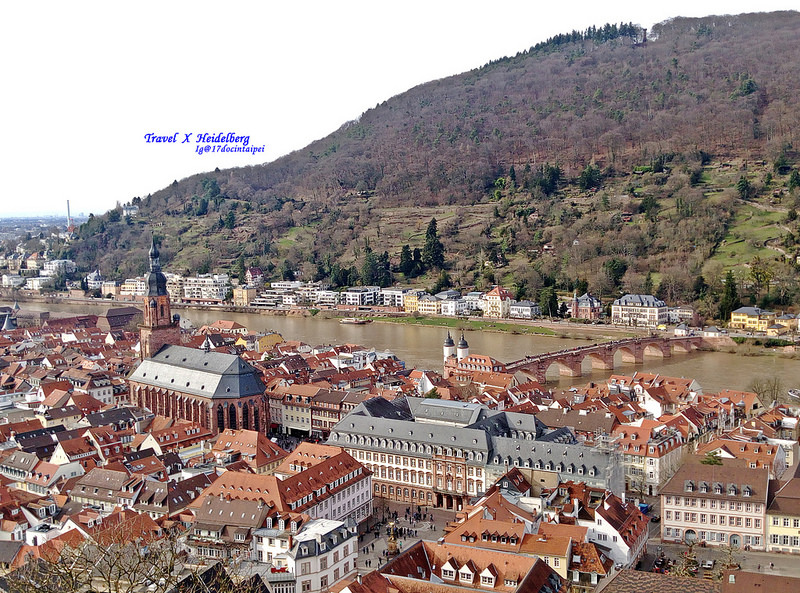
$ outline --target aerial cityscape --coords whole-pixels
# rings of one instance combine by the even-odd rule
[[[73,194],[35,206],[0,206],[0,586],[1,592],[202,593],[607,593],[800,591],[800,536],[800,153],[795,135],[800,119],[800,95],[790,66],[800,63],[800,12],[671,19],[645,27],[628,21],[560,32],[466,72],[420,84],[377,105],[335,131],[268,163],[214,160],[219,154],[271,152],[268,139],[244,128],[148,127],[138,137],[151,150],[175,151],[188,142],[197,171],[92,212]]]

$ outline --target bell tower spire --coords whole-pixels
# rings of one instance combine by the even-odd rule
[[[145,277],[147,291],[144,297],[144,307],[143,322],[140,326],[140,355],[142,359],[151,357],[165,344],[181,345],[180,332],[178,318],[172,318],[169,294],[166,287],[166,276],[161,272],[160,254],[153,235],[149,254],[149,271]]]

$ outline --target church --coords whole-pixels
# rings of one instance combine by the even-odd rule
[[[135,405],[146,408],[156,414],[194,422],[216,434],[226,429],[245,429],[263,432],[269,426],[267,401],[263,382],[257,369],[236,355],[210,351],[209,346],[202,349],[188,348],[180,345],[179,317],[171,314],[169,297],[166,287],[166,279],[160,268],[159,252],[154,241],[150,251],[150,270],[145,279],[148,291],[144,299],[143,322],[140,326],[140,350],[142,361],[128,378],[131,400]]]

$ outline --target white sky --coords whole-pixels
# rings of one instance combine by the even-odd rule
[[[1,102],[3,118],[0,153],[4,176],[0,217],[29,214],[64,213],[69,198],[73,213],[97,214],[198,172],[267,162],[325,136],[373,106],[418,84],[481,66],[491,60],[519,52],[555,34],[606,23],[631,22],[647,27],[671,17],[797,9],[797,0],[632,2],[562,1],[352,1],[173,2],[163,0],[135,2],[10,2],[0,9],[0,53],[3,57]],[[266,145],[264,154],[195,154],[197,133],[249,134],[251,145]],[[146,134],[178,135],[178,144],[147,144]],[[192,133],[192,144],[179,144],[185,133]]]

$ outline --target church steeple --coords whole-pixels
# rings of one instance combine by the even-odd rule
[[[180,331],[178,321],[172,317],[171,312],[169,294],[166,287],[166,278],[161,269],[159,251],[153,236],[149,253],[150,265],[150,270],[145,276],[145,282],[147,286],[147,292],[144,298],[144,307],[143,322],[140,326],[140,354],[143,359],[151,357],[165,344],[171,344],[180,345]]]

